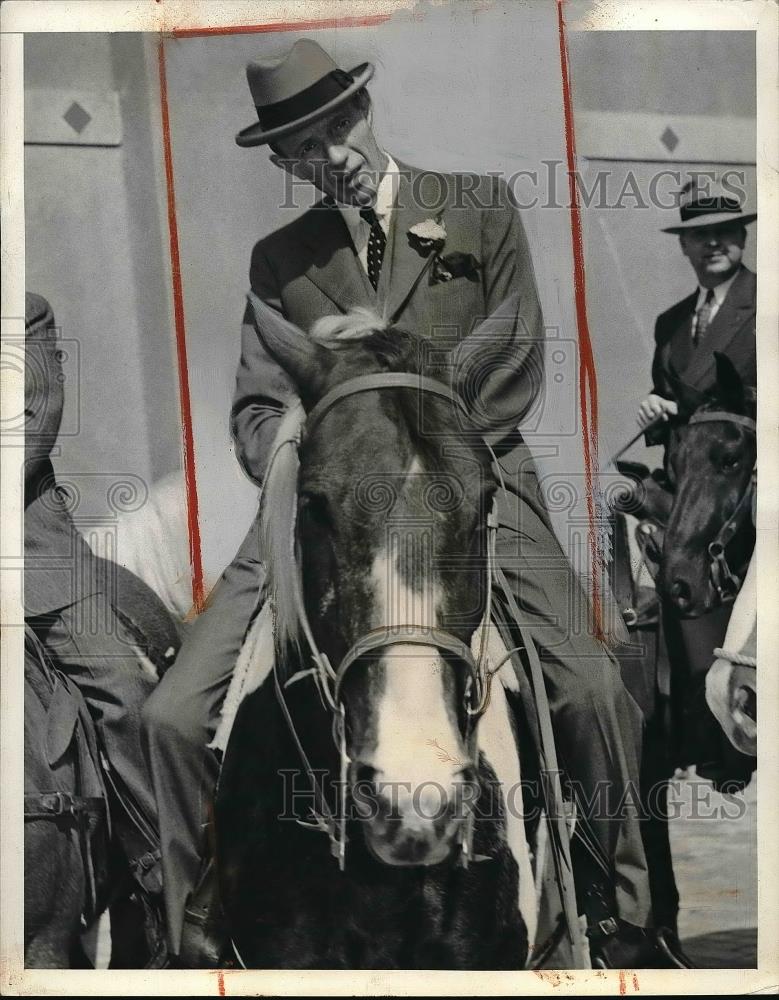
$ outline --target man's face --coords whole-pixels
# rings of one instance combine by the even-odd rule
[[[271,154],[272,161],[297,177],[311,182],[321,191],[339,202],[364,207],[371,206],[375,200],[379,180],[387,159],[377,143],[368,116],[353,100],[346,104],[327,117],[287,135],[276,144],[281,155]]]
[[[746,228],[740,222],[726,222],[698,228],[694,228],[680,234],[681,251],[687,256],[695,271],[701,286],[706,288],[713,287],[731,277],[740,266],[746,237]]]

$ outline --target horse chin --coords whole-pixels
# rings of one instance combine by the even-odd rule
[[[421,831],[400,831],[391,840],[386,834],[376,833],[369,824],[365,824],[364,835],[366,846],[375,859],[385,865],[396,867],[429,867],[445,863],[453,856],[455,844],[450,840],[436,838]]]

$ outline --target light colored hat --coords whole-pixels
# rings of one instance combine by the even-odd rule
[[[692,229],[728,222],[740,222],[745,225],[757,219],[757,213],[745,212],[741,201],[732,190],[724,187],[721,183],[710,181],[699,187],[695,180],[691,180],[679,191],[679,202],[680,222],[661,231],[676,234]]]
[[[243,147],[263,145],[322,118],[357,93],[373,77],[374,67],[368,61],[347,72],[340,68],[319,44],[309,39],[299,39],[282,59],[249,62],[246,71],[248,84],[260,121],[244,129],[236,135],[236,143]]]

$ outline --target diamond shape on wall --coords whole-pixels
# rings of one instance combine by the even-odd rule
[[[660,137],[660,140],[670,154],[673,152],[679,143],[679,138],[669,125],[667,126]]]
[[[74,101],[70,106],[63,116],[64,120],[73,128],[76,133],[81,134],[92,119],[88,113],[79,103]]]

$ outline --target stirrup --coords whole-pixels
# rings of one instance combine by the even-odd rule
[[[677,936],[668,927],[658,927],[655,932],[655,939],[660,950],[670,961],[676,963],[677,967],[687,969],[693,969],[698,967],[683,950]]]
[[[194,889],[187,898],[178,961],[179,967],[200,968],[216,968],[220,966],[223,954],[229,942],[219,898],[216,869],[213,860],[209,859]]]

